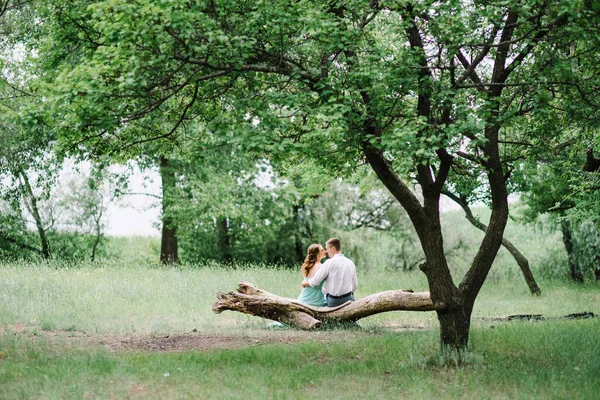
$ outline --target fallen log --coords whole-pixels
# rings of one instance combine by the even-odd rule
[[[213,303],[212,310],[217,314],[227,310],[236,311],[277,321],[287,325],[304,329],[313,329],[319,327],[325,322],[354,322],[365,317],[383,312],[404,310],[411,311],[435,311],[429,292],[415,292],[408,290],[395,290],[380,292],[355,301],[349,301],[337,307],[316,307],[303,304],[294,299],[281,297],[261,289],[249,282],[238,282],[238,292],[217,292],[217,300]]]
[[[504,317],[491,317],[493,318],[485,317],[479,318],[480,320],[489,321],[513,321],[517,320],[526,321],[542,321],[546,320],[569,319],[584,319],[593,318],[597,316],[592,312],[582,312],[580,313],[574,313],[562,316],[549,317],[545,317],[541,314],[525,314],[511,315]]]

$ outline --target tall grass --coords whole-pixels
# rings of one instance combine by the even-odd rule
[[[73,264],[57,262],[39,263],[14,262],[4,264],[0,269],[0,300],[4,306],[0,308],[0,325],[20,324],[47,329],[76,330],[97,333],[140,333],[225,329],[248,322],[250,317],[232,313],[214,314],[210,310],[218,292],[235,290],[239,280],[249,281],[267,290],[285,297],[295,298],[299,295],[301,278],[299,271],[270,268],[266,266],[239,266],[235,268],[224,268],[216,265],[170,268],[154,266],[127,266],[111,264]],[[384,274],[366,276],[359,273],[361,284],[359,295],[363,296],[378,291],[402,287],[426,291],[426,286],[420,274],[407,274],[405,278],[391,279]]]
[[[265,323],[261,319],[230,312],[214,315],[211,309],[217,292],[235,290],[239,280],[249,281],[266,290],[285,297],[296,298],[300,290],[301,277],[299,272],[286,269],[274,269],[267,266],[243,266],[236,268],[225,268],[214,265],[170,268],[154,266],[106,264],[73,264],[57,262],[38,263],[14,262],[3,264],[0,270],[0,327],[17,324],[48,330],[76,330],[91,333],[136,333],[185,332],[193,330],[240,332],[239,328],[252,329]],[[506,279],[498,282],[486,282],[475,306],[474,317],[482,317],[539,313],[552,316],[592,310],[600,303],[596,283],[577,285],[565,281],[541,280],[542,297],[531,297],[523,280]],[[380,291],[401,288],[428,291],[425,278],[421,272],[389,272],[385,271],[362,273],[359,268],[359,283],[358,298]],[[435,313],[396,312],[377,315],[363,320],[366,325],[397,325],[410,324],[423,327],[437,327]]]
[[[214,316],[210,308],[218,290],[234,290],[238,280],[247,280],[277,294],[294,298],[299,291],[300,276],[297,271],[259,267],[220,268],[216,266],[167,268],[152,266],[50,263],[9,263],[0,267],[0,365],[0,399],[129,398],[203,398],[236,399],[325,397],[351,399],[376,398],[494,398],[595,399],[599,389],[600,353],[597,341],[600,324],[595,319],[576,321],[551,319],[541,322],[491,322],[481,318],[522,313],[555,317],[579,311],[599,312],[600,292],[597,283],[578,285],[555,280],[541,280],[542,297],[531,297],[524,282],[508,279],[485,284],[476,304],[467,365],[449,369],[447,360],[439,360],[438,329],[434,313],[386,313],[361,320],[362,329],[350,333],[340,330],[311,333],[304,336],[319,338],[318,342],[291,345],[275,344],[206,352],[159,353],[132,351],[113,353],[80,340],[66,341],[72,331],[85,331],[87,337],[188,332],[194,329],[200,334],[261,336],[273,334],[262,319],[229,312]],[[420,272],[372,272],[360,274],[358,298],[377,291],[401,287],[425,290],[426,286]],[[45,335],[43,330],[66,330],[60,335]],[[298,335],[294,330],[283,330],[278,335]],[[17,325],[24,325],[25,334],[16,334]]]

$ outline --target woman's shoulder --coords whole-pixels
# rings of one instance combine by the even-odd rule
[[[310,270],[309,273],[308,278],[312,278],[318,271],[322,265],[323,264],[317,263],[316,262]]]

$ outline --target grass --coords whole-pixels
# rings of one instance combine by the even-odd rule
[[[228,330],[240,323],[245,324],[250,317],[228,313],[214,315],[210,311],[217,292],[235,290],[238,281],[245,280],[255,283],[264,289],[283,296],[296,298],[300,290],[301,278],[297,271],[256,268],[225,269],[216,267],[196,268],[168,268],[109,266],[102,267],[61,265],[56,269],[56,263],[41,264],[11,263],[0,268],[0,280],[4,283],[0,289],[0,300],[6,305],[0,309],[0,325],[21,324],[51,329],[74,329],[100,334],[111,333],[185,332],[195,328],[210,331]],[[426,290],[426,284],[420,273],[406,275],[411,279],[391,280],[384,274],[358,277],[365,283],[361,286],[363,295],[404,285],[417,290]]]
[[[594,399],[600,387],[597,376],[600,371],[600,350],[596,344],[599,321],[556,321],[533,324],[518,322],[507,323],[495,328],[477,328],[473,330],[471,344],[472,362],[461,368],[448,368],[435,364],[437,339],[434,331],[392,333],[364,336],[349,342],[336,342],[329,344],[309,343],[290,346],[276,345],[208,352],[158,353],[110,353],[101,349],[79,350],[42,341],[35,343],[7,335],[1,337],[0,344],[6,355],[0,362],[0,397],[5,399],[22,398],[134,398],[139,397],[162,398],[351,398],[455,398]]]
[[[365,398],[556,399],[595,399],[600,389],[600,349],[597,345],[600,319],[566,320],[557,317],[582,311],[600,313],[600,285],[588,279],[582,286],[566,280],[566,256],[556,232],[531,226],[520,226],[510,221],[505,235],[528,257],[543,295],[531,296],[515,262],[505,250],[501,250],[474,306],[469,353],[462,356],[460,367],[456,356],[439,353],[439,328],[435,313],[388,312],[361,320],[361,330],[336,328],[307,333],[287,328],[274,330],[268,328],[265,320],[229,311],[215,316],[210,310],[217,292],[236,290],[238,280],[249,281],[270,292],[293,298],[299,294],[301,277],[298,270],[275,269],[262,265],[225,268],[216,264],[162,268],[153,263],[159,245],[154,238],[110,239],[107,252],[113,257],[96,263],[42,262],[0,262],[0,399],[143,398],[215,398],[219,399],[306,398],[361,399]],[[385,265],[386,245],[374,236],[368,248],[381,258],[370,258],[371,253],[361,255],[370,262],[357,263],[359,283],[358,298],[380,291],[403,288],[426,292],[428,284],[422,272],[396,270]],[[448,212],[443,216],[446,248],[454,250],[448,261],[457,281],[467,269],[481,235],[465,221],[462,212]],[[200,346],[176,352],[162,352],[131,348],[115,348],[101,344],[105,341],[127,338],[152,340],[167,335],[195,337],[237,338],[243,347],[207,350]],[[547,320],[534,322],[489,320],[513,314],[543,314]],[[268,338],[289,339],[282,343]]]
[[[202,268],[160,268],[156,267],[107,265],[102,266],[61,264],[57,262],[42,264],[16,262],[4,264],[0,269],[0,303],[0,326],[19,324],[44,330],[76,330],[96,334],[140,334],[186,332],[196,329],[205,332],[241,332],[263,326],[263,320],[235,313],[212,314],[211,307],[217,292],[235,290],[239,280],[251,281],[264,289],[283,296],[295,298],[300,291],[298,271],[270,269],[266,267],[227,269],[214,266]],[[512,314],[526,314],[537,313],[549,316],[559,316],[576,312],[593,311],[600,302],[597,283],[591,282],[580,286],[567,281],[541,280],[542,297],[530,297],[526,284],[519,276],[497,282],[486,282],[476,302],[474,317],[491,317]],[[375,292],[397,288],[409,288],[418,291],[427,291],[425,276],[419,272],[372,272],[359,274],[359,298]],[[437,320],[434,313],[398,313],[381,314],[365,319],[367,326],[409,324],[433,328],[437,327]]]
[[[599,389],[600,349],[597,345],[600,323],[597,319],[573,320],[550,319],[540,322],[489,322],[485,318],[517,314],[543,314],[549,318],[582,311],[599,312],[600,292],[596,282],[577,285],[558,280],[539,280],[543,296],[533,297],[520,277],[505,275],[484,285],[475,306],[467,364],[459,368],[447,367],[453,360],[440,359],[437,321],[434,313],[386,313],[364,319],[360,330],[333,329],[305,335],[319,340],[292,344],[252,344],[248,347],[224,350],[168,352],[134,351],[112,352],[95,342],[68,340],[84,331],[87,338],[169,334],[196,331],[200,334],[261,337],[274,334],[262,319],[231,312],[213,315],[210,308],[217,291],[235,290],[238,280],[248,280],[267,290],[288,297],[298,296],[300,278],[297,271],[269,269],[265,267],[224,269],[217,266],[165,268],[144,265],[43,263],[39,264],[17,262],[0,265],[0,354],[0,399],[41,398],[302,398],[306,397],[359,398],[557,398],[596,398]],[[378,271],[359,272],[359,297],[393,288],[427,290],[423,273]],[[298,331],[287,329],[277,332],[282,337],[297,335]],[[22,325],[23,333],[17,333],[15,326]]]

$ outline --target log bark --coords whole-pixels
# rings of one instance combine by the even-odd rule
[[[337,307],[316,307],[303,304],[294,299],[281,297],[261,289],[249,282],[238,282],[238,292],[219,292],[212,308],[214,313],[218,314],[227,310],[236,311],[277,321],[287,325],[303,329],[312,329],[317,328],[325,322],[354,322],[365,317],[383,312],[404,310],[413,311],[434,311],[435,309],[428,292],[414,292],[407,290],[393,290],[376,293],[353,302],[349,301]]]

